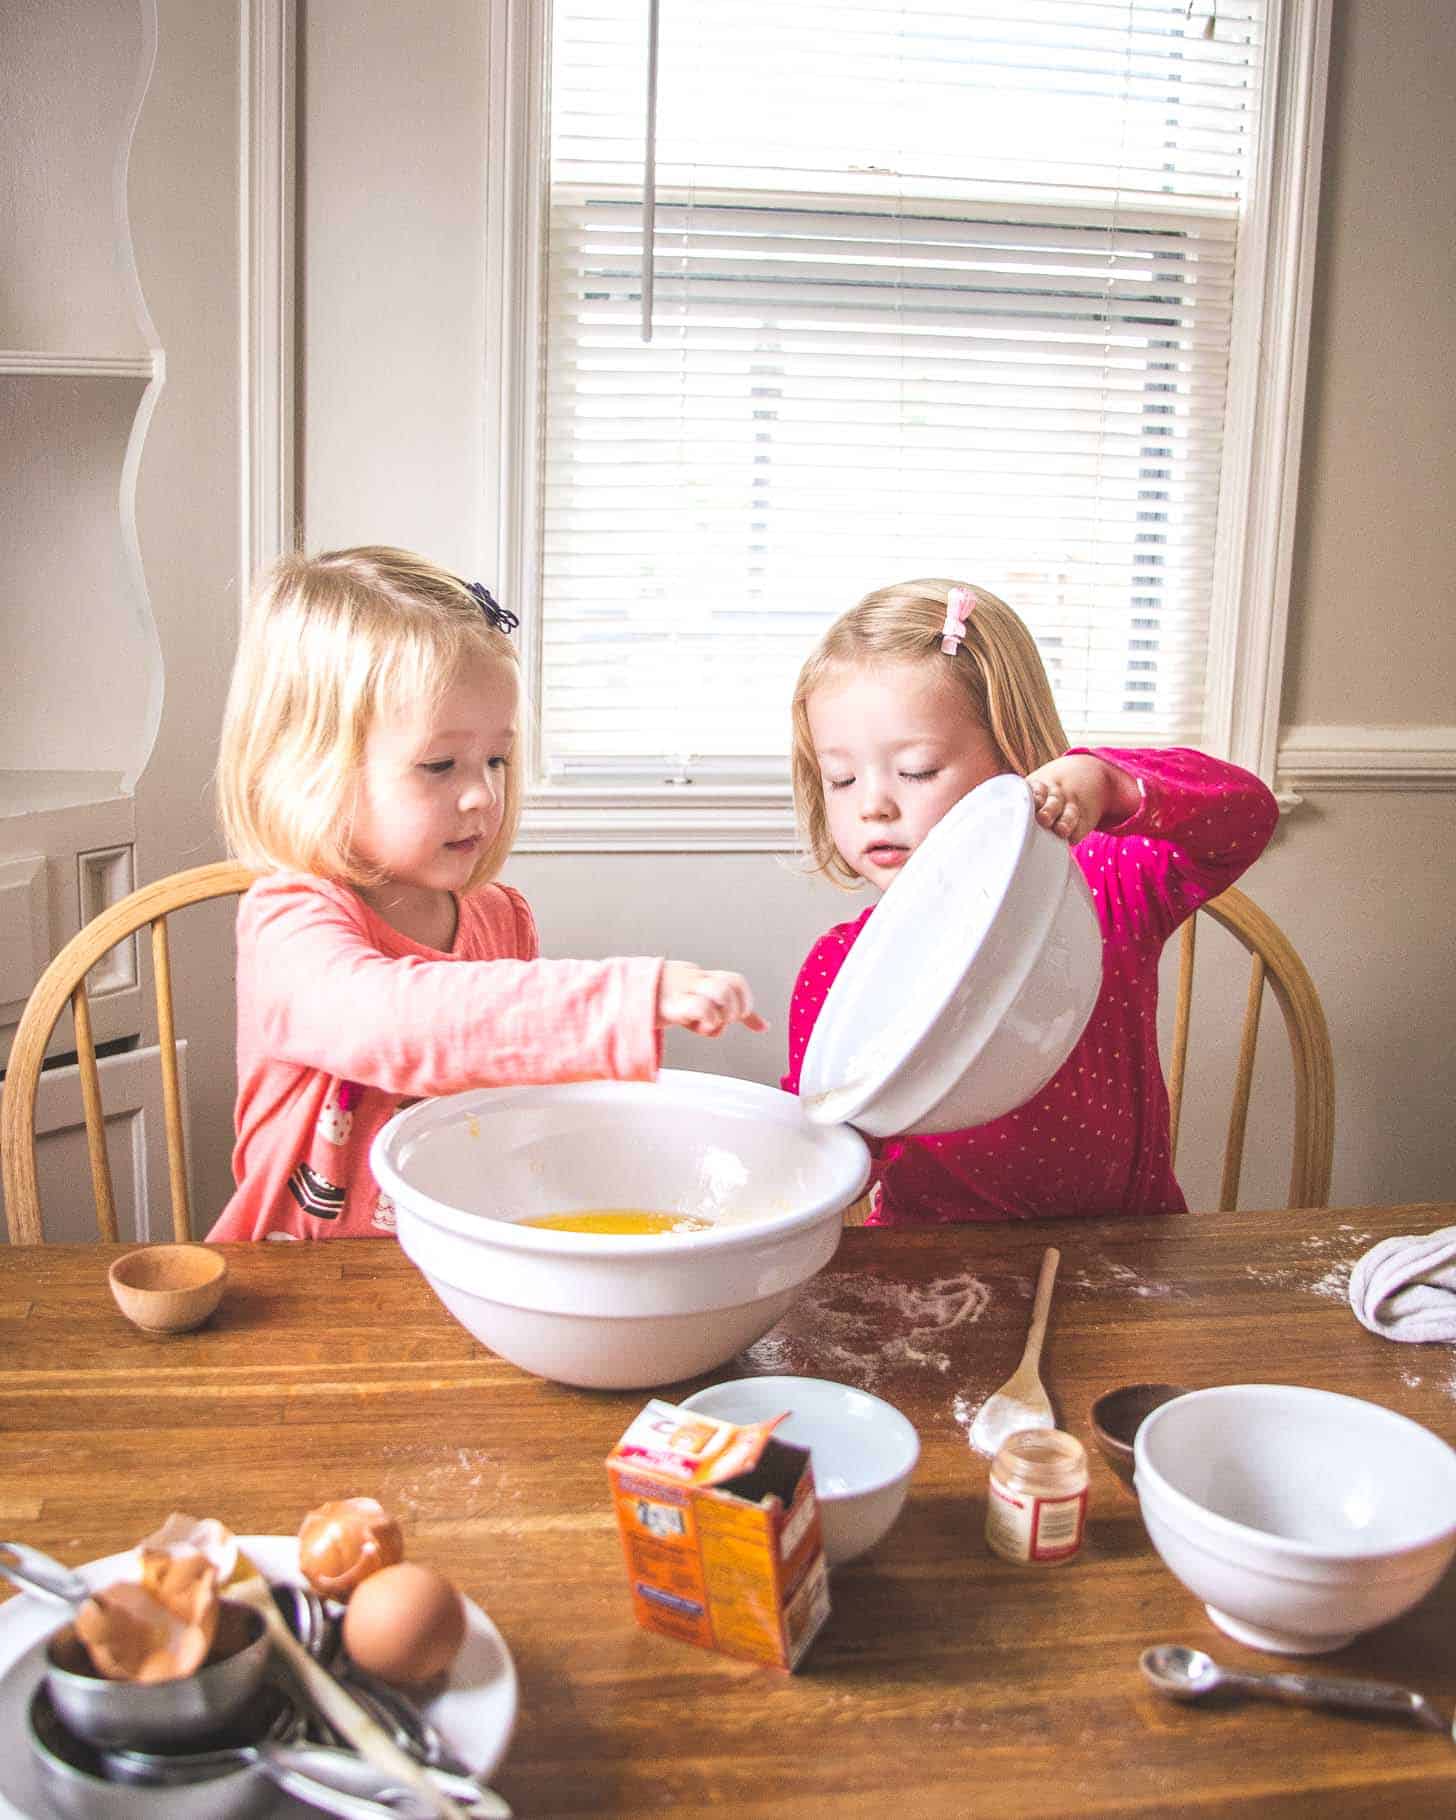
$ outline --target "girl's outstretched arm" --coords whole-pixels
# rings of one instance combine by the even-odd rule
[[[476,1086],[526,1084],[589,1078],[652,1079],[659,1065],[658,996],[663,963],[655,957],[588,961],[518,958],[513,918],[506,912],[499,959],[448,959],[382,952],[367,909],[349,889],[293,873],[264,879],[243,899],[239,919],[239,1043],[273,1059],[399,1094],[424,1097]]]

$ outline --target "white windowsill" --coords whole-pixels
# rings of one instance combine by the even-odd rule
[[[529,793],[514,851],[532,853],[587,850],[601,852],[789,852],[799,844],[788,786],[686,786],[648,788],[550,788]]]
[[[799,844],[791,797],[787,786],[688,785],[673,787],[553,787],[529,793],[515,850],[526,853],[577,852],[794,852]],[[1456,726],[1336,727],[1310,725],[1286,729],[1278,750],[1276,794],[1283,814],[1298,806],[1307,794],[1336,791],[1456,791]]]

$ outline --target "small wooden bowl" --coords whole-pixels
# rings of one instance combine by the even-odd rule
[[[109,1280],[112,1293],[123,1315],[141,1329],[158,1334],[190,1331],[206,1321],[218,1306],[224,1291],[228,1270],[225,1257],[203,1245],[178,1243],[146,1247],[123,1255],[110,1265]]]
[[[1157,1407],[1185,1393],[1186,1387],[1163,1383],[1125,1385],[1104,1393],[1091,1405],[1091,1425],[1097,1446],[1117,1477],[1129,1491],[1133,1490],[1134,1466],[1134,1438],[1141,1423]]]

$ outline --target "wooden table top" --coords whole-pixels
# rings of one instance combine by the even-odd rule
[[[1456,1442],[1456,1361],[1447,1347],[1394,1345],[1359,1328],[1343,1297],[1350,1264],[1377,1238],[1456,1222],[1456,1205],[960,1227],[922,1234],[855,1229],[777,1329],[717,1377],[776,1371],[828,1376],[878,1392],[907,1412],[922,1434],[923,1456],[904,1515],[885,1543],[832,1578],[833,1614],[793,1677],[647,1634],[634,1625],[602,1460],[648,1394],[575,1391],[531,1378],[482,1349],[447,1314],[392,1240],[230,1248],[230,1293],[207,1329],[165,1341],[138,1335],[115,1312],[105,1282],[112,1246],[0,1249],[0,1531],[76,1563],[130,1546],[174,1508],[219,1517],[239,1532],[293,1532],[305,1510],[335,1495],[373,1494],[401,1517],[413,1555],[439,1564],[501,1627],[521,1676],[520,1722],[495,1784],[520,1816],[827,1813],[851,1817],[1122,1815],[1346,1816],[1447,1811],[1456,1795],[1456,1754],[1450,1740],[1411,1729],[1262,1703],[1206,1709],[1175,1706],[1144,1689],[1136,1659],[1146,1643],[1185,1640],[1234,1665],[1295,1666],[1235,1645],[1157,1561],[1131,1499],[1095,1453],[1087,1539],[1079,1558],[1060,1567],[1011,1567],[983,1543],[987,1465],[966,1443],[975,1408],[1018,1362],[1042,1248],[1063,1250],[1042,1372],[1063,1425],[1091,1445],[1087,1409],[1099,1391],[1127,1381],[1292,1381],[1376,1399]],[[1449,1711],[1456,1703],[1456,1574],[1419,1608],[1317,1666],[1416,1686]]]

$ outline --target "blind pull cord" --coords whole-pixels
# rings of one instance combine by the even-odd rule
[[[643,191],[641,302],[641,339],[646,344],[652,340],[653,324],[657,98],[660,15],[660,0],[649,0],[646,116]]]

